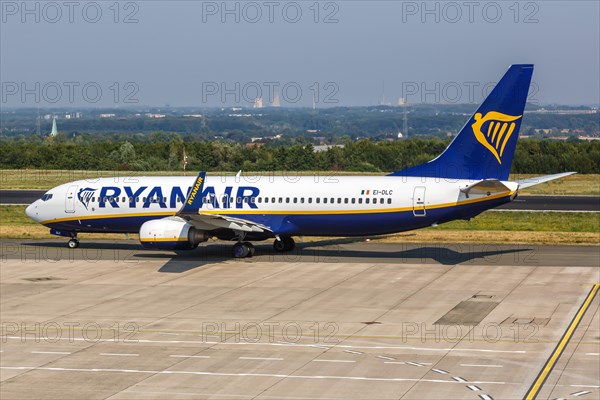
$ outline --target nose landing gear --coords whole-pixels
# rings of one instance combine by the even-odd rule
[[[79,247],[79,241],[77,237],[77,232],[65,231],[61,231],[51,228],[50,230],[50,234],[52,235],[64,237],[69,237],[70,239],[67,244],[70,249],[74,249],[78,247]]]

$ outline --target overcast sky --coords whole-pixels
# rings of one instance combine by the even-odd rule
[[[467,2],[353,1],[321,2],[308,1],[290,2],[228,2],[225,10],[222,2],[168,1],[120,2],[116,8],[113,1],[85,2],[27,2],[27,11],[21,2],[3,1],[0,37],[0,70],[2,85],[2,106],[57,106],[109,106],[146,105],[197,106],[248,105],[260,91],[266,105],[273,92],[278,92],[281,106],[295,105],[325,107],[339,105],[374,105],[382,101],[396,103],[404,96],[409,103],[432,102],[479,102],[483,93],[514,63],[535,63],[534,88],[529,100],[540,103],[600,104],[600,1]]]

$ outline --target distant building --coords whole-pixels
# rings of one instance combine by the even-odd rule
[[[166,116],[165,114],[149,113],[145,113],[146,117],[151,118],[159,119],[160,118],[165,118]]]
[[[279,94],[275,92],[273,101],[271,105],[273,107],[280,107],[280,103]]]
[[[584,136],[578,136],[579,141],[580,140],[587,141],[596,141],[600,140],[600,137]]]
[[[56,117],[53,118],[52,129],[49,135],[51,137],[53,137],[57,136],[58,132],[57,128]]]
[[[117,115],[113,113],[102,113],[104,114],[99,114],[99,117],[102,118],[113,118]]]
[[[344,145],[316,145],[318,146],[313,146],[313,152],[320,152],[327,151],[335,147],[340,148],[344,148]]]
[[[254,108],[263,108],[263,99],[261,97],[257,97],[254,102]]]

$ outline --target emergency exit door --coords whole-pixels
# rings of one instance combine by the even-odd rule
[[[414,188],[413,201],[413,214],[418,217],[426,215],[425,200],[426,187],[422,186],[418,186]]]

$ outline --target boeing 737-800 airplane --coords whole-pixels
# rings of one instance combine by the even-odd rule
[[[235,241],[233,257],[251,256],[255,251],[250,241],[275,238],[274,247],[276,251],[291,251],[294,247],[293,236],[344,236],[377,235],[418,229],[458,219],[470,219],[487,210],[513,200],[520,189],[571,174],[565,173],[514,182],[508,181],[534,65],[513,65],[442,154],[430,162],[380,177],[348,176],[331,178],[304,176],[295,179],[269,176],[207,176],[203,171],[196,177],[152,177],[106,178],[76,181],[53,188],[26,209],[27,216],[52,229],[49,233],[71,238],[68,243],[72,249],[80,245],[76,235],[81,232],[138,233],[143,247],[167,249],[192,249],[212,237]]]

